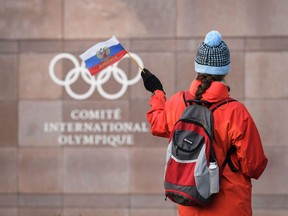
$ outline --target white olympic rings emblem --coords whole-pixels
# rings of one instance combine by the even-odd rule
[[[84,61],[80,65],[76,57],[68,53],[60,53],[54,57],[51,61],[49,65],[49,74],[52,80],[57,84],[64,87],[68,95],[73,98],[79,100],[83,100],[89,98],[94,92],[96,88],[102,97],[112,100],[122,97],[125,93],[129,85],[132,85],[138,82],[141,78],[141,70],[142,69],[138,68],[138,72],[133,79],[129,80],[123,70],[118,67],[119,61],[103,70],[96,76],[91,76],[85,65]],[[62,59],[66,59],[70,60],[75,65],[65,76],[64,80],[59,79],[55,74],[55,66],[57,62]],[[111,76],[112,75],[118,83],[122,84],[122,88],[118,92],[114,94],[110,94],[104,91],[102,85],[106,83]],[[80,75],[85,82],[90,85],[90,87],[87,92],[82,94],[78,94],[72,91],[70,85],[76,82]],[[144,67],[143,62],[139,56],[134,53],[129,53],[138,63],[143,69]],[[130,58],[130,56],[126,54],[123,58]]]

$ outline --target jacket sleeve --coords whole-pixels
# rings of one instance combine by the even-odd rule
[[[266,156],[265,156],[264,152],[259,133],[253,120],[246,108],[242,105],[242,109],[237,109],[235,113],[234,111],[231,119],[235,119],[231,123],[231,127],[229,131],[230,135],[232,138],[232,143],[236,146],[237,150],[237,156],[240,163],[241,169],[244,174],[252,178],[258,179],[261,175],[266,167],[268,161]]]
[[[183,91],[181,91],[173,95],[167,100],[165,95],[162,91],[158,90],[157,90],[150,100],[150,104],[151,108],[150,109],[147,113],[147,119],[149,122],[151,126],[151,133],[156,136],[165,137],[169,137],[171,132],[173,129],[175,122],[179,119],[185,108],[186,107],[183,98]]]
[[[156,90],[154,94],[151,98],[150,100],[150,104],[151,108],[150,109],[147,113],[147,119],[151,126],[150,130],[153,135],[163,137],[169,137],[170,134],[167,123],[167,117],[165,108],[166,98],[166,97],[163,91],[157,90]]]

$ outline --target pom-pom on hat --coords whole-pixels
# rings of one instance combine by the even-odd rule
[[[230,54],[229,49],[225,42],[222,39],[222,38],[221,34],[217,31],[210,31],[206,36],[204,42],[201,43],[198,49],[195,59],[195,71],[199,73],[211,74],[212,75],[227,75],[230,70]]]

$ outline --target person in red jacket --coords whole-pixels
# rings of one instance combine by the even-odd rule
[[[208,215],[221,216],[252,216],[251,197],[252,187],[251,178],[258,179],[266,167],[268,161],[265,155],[257,128],[250,114],[242,103],[237,101],[225,104],[213,112],[214,122],[214,138],[213,145],[217,160],[220,165],[224,163],[228,151],[232,145],[237,149],[231,157],[233,163],[239,171],[235,173],[231,170],[229,166],[225,166],[220,177],[220,190],[211,203],[207,207],[186,206],[178,205],[178,212],[180,216],[204,216]],[[230,54],[229,49],[219,32],[215,31],[211,31],[206,36],[204,41],[199,46],[195,59],[195,71],[198,73],[196,79],[192,81],[189,91],[192,99],[198,99],[205,100],[213,104],[228,98],[230,89],[224,79],[230,70]],[[169,137],[175,123],[179,118],[183,112],[186,106],[183,97],[184,91],[180,91],[167,100],[163,87],[159,79],[146,68],[141,72],[145,88],[153,94],[150,100],[151,109],[147,113],[147,118],[151,126],[151,134],[162,137]]]

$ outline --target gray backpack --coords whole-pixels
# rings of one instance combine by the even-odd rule
[[[219,192],[219,168],[213,148],[213,133],[214,129],[213,124],[213,112],[221,106],[235,100],[231,98],[227,98],[224,100],[214,104],[212,104],[206,101],[194,100],[186,100],[188,92],[183,94],[185,103],[187,106],[179,120],[175,124],[170,136],[166,159],[165,176],[164,184],[166,199],[168,198],[172,201],[182,205],[191,206],[205,206],[210,202],[212,195]],[[236,149],[233,149],[228,152],[224,165],[231,163],[230,156]]]

